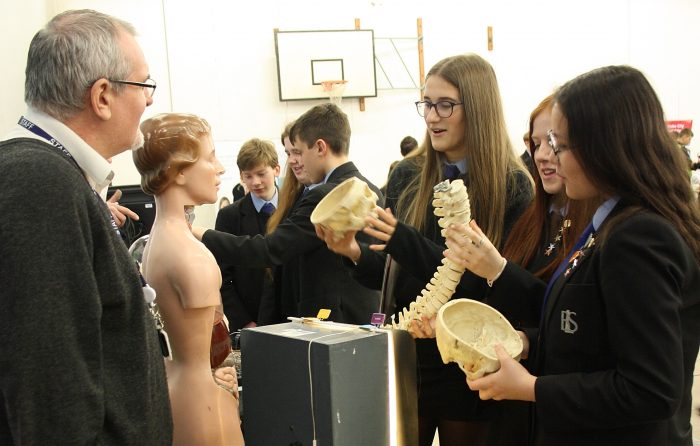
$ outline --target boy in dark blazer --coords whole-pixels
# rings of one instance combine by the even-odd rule
[[[382,199],[379,189],[368,181],[348,159],[350,128],[347,117],[341,109],[332,104],[323,104],[312,108],[296,120],[289,135],[294,147],[290,152],[289,163],[308,176],[310,187],[303,191],[289,214],[274,231],[264,236],[235,236],[221,232],[193,226],[193,232],[212,252],[222,266],[235,265],[247,265],[253,267],[268,267],[282,265],[290,277],[291,286],[283,289],[280,297],[282,306],[287,309],[283,316],[316,316],[319,309],[331,309],[330,320],[343,323],[364,324],[369,322],[372,313],[379,310],[379,293],[362,286],[352,278],[343,264],[341,257],[328,250],[324,242],[317,237],[310,216],[317,204],[338,184],[348,178],[356,177],[366,182],[375,193]]]
[[[278,205],[278,196],[276,182],[280,169],[276,150],[273,143],[255,138],[244,142],[236,158],[242,182],[250,192],[241,199],[223,209],[218,213],[215,226],[216,230],[236,235],[254,236],[260,234],[264,235],[268,218]],[[220,264],[222,275],[221,295],[225,314],[229,322],[229,329],[233,331],[257,326],[259,308],[265,282],[269,280],[269,274],[266,268],[254,268],[229,264],[225,266]]]

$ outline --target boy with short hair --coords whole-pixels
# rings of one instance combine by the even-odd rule
[[[364,287],[353,279],[344,265],[341,256],[330,251],[322,240],[317,237],[310,216],[317,204],[337,185],[348,178],[356,177],[366,182],[382,201],[380,190],[365,178],[348,158],[350,138],[350,127],[347,116],[340,108],[332,104],[323,104],[313,107],[296,120],[290,132],[290,138],[294,146],[290,151],[289,163],[304,174],[304,184],[310,184],[307,191],[301,192],[289,213],[273,231],[263,237],[237,236],[193,226],[193,232],[210,250],[221,264],[255,265],[259,267],[281,266],[289,276],[291,286],[281,288],[279,320],[273,322],[285,322],[287,316],[315,316],[319,309],[331,309],[330,320],[354,324],[368,324],[372,313],[379,310],[379,292]],[[359,238],[367,237],[362,233],[358,233]]]
[[[254,236],[260,234],[264,235],[268,218],[277,207],[278,196],[275,181],[280,172],[276,149],[271,142],[253,138],[243,144],[236,159],[242,182],[250,192],[242,199],[219,211],[215,226],[216,230],[236,235]],[[265,268],[251,268],[243,266],[225,265],[219,262],[222,272],[222,284],[221,293],[224,312],[229,321],[229,330],[233,331],[257,326],[259,309],[265,281],[269,279]]]

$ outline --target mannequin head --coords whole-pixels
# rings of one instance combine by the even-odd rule
[[[157,115],[141,123],[141,129],[144,135],[144,146],[133,153],[134,162],[141,176],[141,188],[148,194],[157,195],[166,189],[184,169],[196,163],[200,156],[202,142],[210,137],[211,129],[207,121],[194,115],[178,113],[168,113]]]

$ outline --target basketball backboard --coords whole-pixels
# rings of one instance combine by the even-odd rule
[[[342,80],[347,81],[342,97],[375,97],[377,93],[374,59],[374,35],[372,30],[291,31],[283,31],[275,30],[275,35],[280,101],[295,100],[328,99],[328,92],[323,89],[323,82],[330,80]]]

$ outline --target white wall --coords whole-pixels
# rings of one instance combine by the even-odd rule
[[[591,0],[572,2],[553,0],[508,1],[436,0],[428,3],[411,0],[259,0],[252,2],[217,0],[184,1],[174,0],[52,0],[17,3],[11,0],[0,0],[0,24],[7,38],[0,43],[1,72],[0,133],[11,127],[22,110],[23,69],[30,36],[52,15],[64,9],[88,7],[114,14],[135,24],[154,78],[159,82],[154,104],[144,117],[165,111],[193,112],[207,118],[212,123],[218,153],[228,168],[223,194],[237,181],[236,152],[242,142],[252,137],[268,138],[278,145],[279,134],[285,123],[295,118],[319,101],[279,102],[273,29],[290,30],[353,29],[355,18],[360,18],[364,29],[374,29],[376,37],[410,37],[416,34],[416,18],[422,16],[426,71],[441,58],[458,53],[477,52],[492,62],[499,77],[509,130],[518,153],[522,149],[520,141],[531,109],[558,85],[580,73],[605,64],[631,64],[643,70],[651,79],[664,105],[668,119],[700,119],[700,62],[696,55],[700,40],[700,3],[695,0]],[[407,134],[422,140],[425,128],[412,103],[420,97],[416,90],[379,91],[377,98],[366,98],[366,111],[360,112],[357,99],[344,99],[342,107],[348,113],[352,127],[351,158],[374,183],[383,185],[390,162],[399,158],[398,141]],[[115,159],[116,184],[133,184],[140,180],[127,153]],[[205,206],[198,214],[199,223],[212,224],[215,210]],[[494,51],[488,52],[486,47],[486,26],[494,26]]]
[[[35,33],[46,21],[47,14],[44,2],[38,2],[31,8],[18,7],[17,2],[9,0],[0,0],[0,28],[3,36],[0,40],[0,88],[0,135],[4,134],[18,121],[20,113],[24,110],[24,71],[28,49],[31,39]]]

